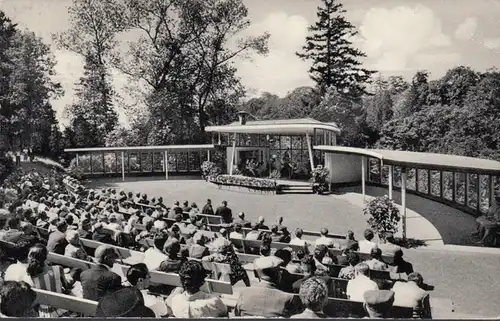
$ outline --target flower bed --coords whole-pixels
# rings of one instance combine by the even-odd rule
[[[259,190],[264,191],[276,191],[279,189],[278,185],[275,181],[271,180],[249,177],[242,176],[236,175],[217,175],[219,176],[209,178],[209,182],[216,184],[220,186],[230,186],[243,187],[251,189]]]

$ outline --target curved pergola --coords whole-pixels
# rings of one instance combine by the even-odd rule
[[[500,162],[486,159],[444,154],[401,151],[378,149],[368,149],[338,146],[315,146],[313,149],[329,153],[356,155],[361,156],[362,186],[362,193],[364,198],[366,194],[365,184],[366,186],[367,158],[374,158],[380,160],[380,166],[389,165],[389,196],[392,200],[393,180],[393,172],[394,166],[401,166],[401,194],[403,213],[403,237],[406,237],[406,208],[407,168],[416,168],[441,171],[441,180],[443,171],[460,172],[467,174],[472,174],[483,175],[488,175],[489,179],[489,194],[490,203],[494,193],[494,183],[491,176],[500,176]],[[479,187],[478,183],[478,193],[477,208],[479,211]],[[466,193],[468,192],[467,188],[469,175],[466,175]],[[467,205],[467,196],[465,199],[465,205]],[[455,175],[452,180],[455,182]],[[452,197],[455,198],[455,192]]]

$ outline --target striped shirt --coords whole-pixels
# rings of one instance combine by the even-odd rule
[[[51,266],[45,266],[44,271],[38,275],[31,277],[35,288],[58,293],[63,293],[65,289],[66,284],[65,284],[63,267],[55,265]],[[39,310],[39,316],[47,318],[54,318],[64,316],[68,314],[68,311],[61,309],[59,309],[44,305],[40,305]]]

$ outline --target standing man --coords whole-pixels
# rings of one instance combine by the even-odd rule
[[[207,202],[204,206],[202,210],[202,214],[214,215],[213,207],[212,206],[211,199],[207,199]]]
[[[221,206],[217,208],[215,215],[221,216],[223,225],[224,224],[231,224],[233,220],[232,216],[232,212],[230,208],[227,207],[227,201],[223,201]]]

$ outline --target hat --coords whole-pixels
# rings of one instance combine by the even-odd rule
[[[275,256],[269,256],[265,257],[260,257],[254,260],[254,270],[259,271],[279,267],[283,262],[284,261]]]
[[[387,314],[387,310],[391,308],[394,301],[395,293],[389,290],[370,290],[365,292],[363,296],[364,298],[367,309],[371,317],[383,317]]]
[[[124,287],[107,294],[99,301],[96,312],[96,317],[150,317],[154,319],[155,315],[151,309],[145,307],[142,294],[138,289],[131,287]]]

